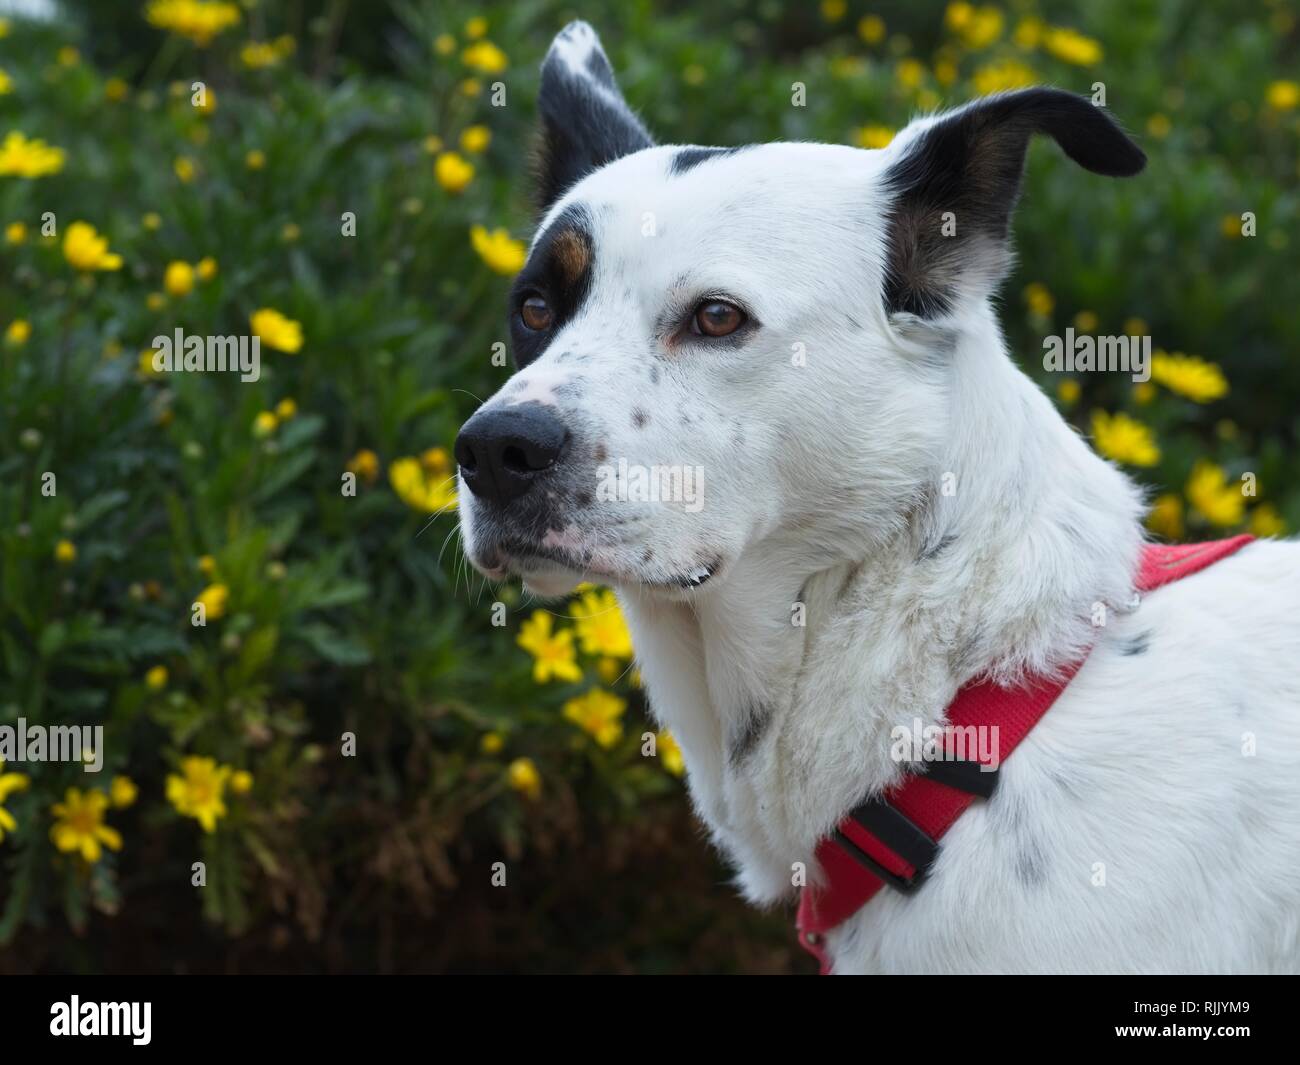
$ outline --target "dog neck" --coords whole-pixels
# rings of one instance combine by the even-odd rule
[[[896,781],[900,767],[889,757],[893,728],[938,725],[958,688],[979,675],[1010,683],[1027,674],[1051,674],[1083,657],[1109,612],[1128,608],[1141,538],[1139,493],[1124,476],[1089,450],[1041,392],[1008,358],[997,326],[986,306],[958,334],[949,366],[949,407],[942,451],[897,532],[853,557],[809,560],[809,543],[828,541],[802,522],[798,533],[776,532],[750,547],[720,584],[688,605],[622,597],[654,711],[682,744],[694,802],[717,842],[739,866],[741,887],[756,902],[787,896],[799,863],[812,867],[814,846],[857,802]]]

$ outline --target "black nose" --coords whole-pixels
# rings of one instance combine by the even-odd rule
[[[496,505],[505,505],[523,494],[538,477],[558,461],[569,439],[567,427],[542,404],[527,403],[522,405],[481,411],[470,418],[460,431],[454,446],[454,453],[464,482],[475,495]]]

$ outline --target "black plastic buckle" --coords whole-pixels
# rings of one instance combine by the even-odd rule
[[[832,837],[846,852],[884,882],[904,894],[914,893],[925,881],[939,851],[939,845],[904,814],[882,797],[875,797],[854,809],[849,816],[898,856],[914,867],[913,875],[905,878],[884,867],[847,836],[837,829]],[[913,764],[913,770],[935,781],[979,797],[988,798],[996,791],[999,769],[985,770],[978,761],[958,760],[936,760]]]
[[[913,866],[914,872],[910,877],[905,878],[884,867],[863,850],[852,840],[837,829],[833,837],[847,853],[883,881],[904,894],[911,894],[924,883],[940,846],[902,813],[882,798],[877,797],[865,802],[850,813],[851,818],[897,855]]]

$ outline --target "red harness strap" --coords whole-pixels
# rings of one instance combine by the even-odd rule
[[[996,773],[982,773],[974,763],[933,762],[925,775],[909,774],[904,782],[854,810],[841,823],[833,836],[818,843],[816,857],[824,873],[824,885],[803,888],[796,922],[801,944],[819,959],[824,974],[831,965],[824,946],[825,934],[863,907],[887,882],[907,893],[919,888],[938,850],[937,842],[978,795],[990,795]],[[945,715],[950,726],[995,728],[1000,758],[1005,759],[1050,708],[1083,663],[1079,661],[1059,679],[1034,679],[1012,690],[984,681],[972,682],[959,692]],[[1248,534],[1224,540],[1190,545],[1145,545],[1134,586],[1145,593],[1194,573],[1232,554],[1254,538]]]

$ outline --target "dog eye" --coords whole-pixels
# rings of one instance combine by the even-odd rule
[[[541,331],[550,327],[552,319],[552,313],[547,303],[541,296],[533,295],[524,300],[520,309],[520,318],[527,329],[534,331]]]
[[[692,320],[692,332],[712,337],[725,337],[740,328],[746,322],[746,315],[736,306],[728,302],[715,300],[703,303],[696,310]]]

